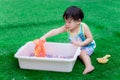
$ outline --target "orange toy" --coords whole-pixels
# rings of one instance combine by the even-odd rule
[[[104,57],[98,58],[97,59],[98,62],[103,64],[108,62],[110,60],[108,58],[112,56],[110,55],[105,55]]]
[[[35,56],[38,57],[45,57],[46,55],[45,49],[44,46],[45,40],[38,40],[40,39],[34,41],[35,45]]]

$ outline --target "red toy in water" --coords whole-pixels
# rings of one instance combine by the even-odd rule
[[[35,45],[35,51],[34,55],[37,57],[45,57],[46,55],[45,48],[44,47],[44,43],[47,41],[43,40],[38,40],[40,39],[34,41]]]

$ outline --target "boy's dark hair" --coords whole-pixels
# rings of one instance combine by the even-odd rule
[[[83,11],[79,8],[75,6],[71,6],[67,8],[63,15],[63,18],[67,20],[68,18],[72,18],[73,20],[77,20],[81,19],[81,22],[83,20],[84,16],[84,15]]]

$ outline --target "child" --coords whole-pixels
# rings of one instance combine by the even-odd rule
[[[50,31],[46,34],[41,37],[40,39],[45,40],[46,40],[46,38],[59,34],[64,32],[68,32],[69,34],[69,38],[71,42],[75,45],[79,47],[81,47],[81,51],[80,56],[79,56],[85,65],[85,70],[84,68],[83,74],[86,74],[94,70],[94,67],[91,62],[90,56],[93,52],[96,46],[91,33],[89,27],[84,23],[82,21],[84,17],[84,15],[81,9],[75,6],[70,6],[72,7],[66,8],[68,9],[64,12],[63,17],[65,21],[65,25],[61,26],[60,28],[54,29]]]

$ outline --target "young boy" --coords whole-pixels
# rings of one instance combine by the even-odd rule
[[[60,27],[61,28],[54,29],[50,31],[44,35],[39,39],[44,40],[46,40],[46,38],[59,34],[64,32],[68,32],[69,34],[69,38],[71,42],[75,45],[79,47],[81,47],[81,52],[79,56],[85,65],[85,70],[84,68],[83,74],[86,74],[94,70],[94,67],[91,62],[90,56],[93,52],[96,46],[96,45],[93,39],[92,35],[88,26],[84,23],[82,21],[84,17],[83,11],[79,8],[75,6],[69,6],[71,7],[67,8],[63,15],[63,17],[66,23],[64,23],[66,24]]]

